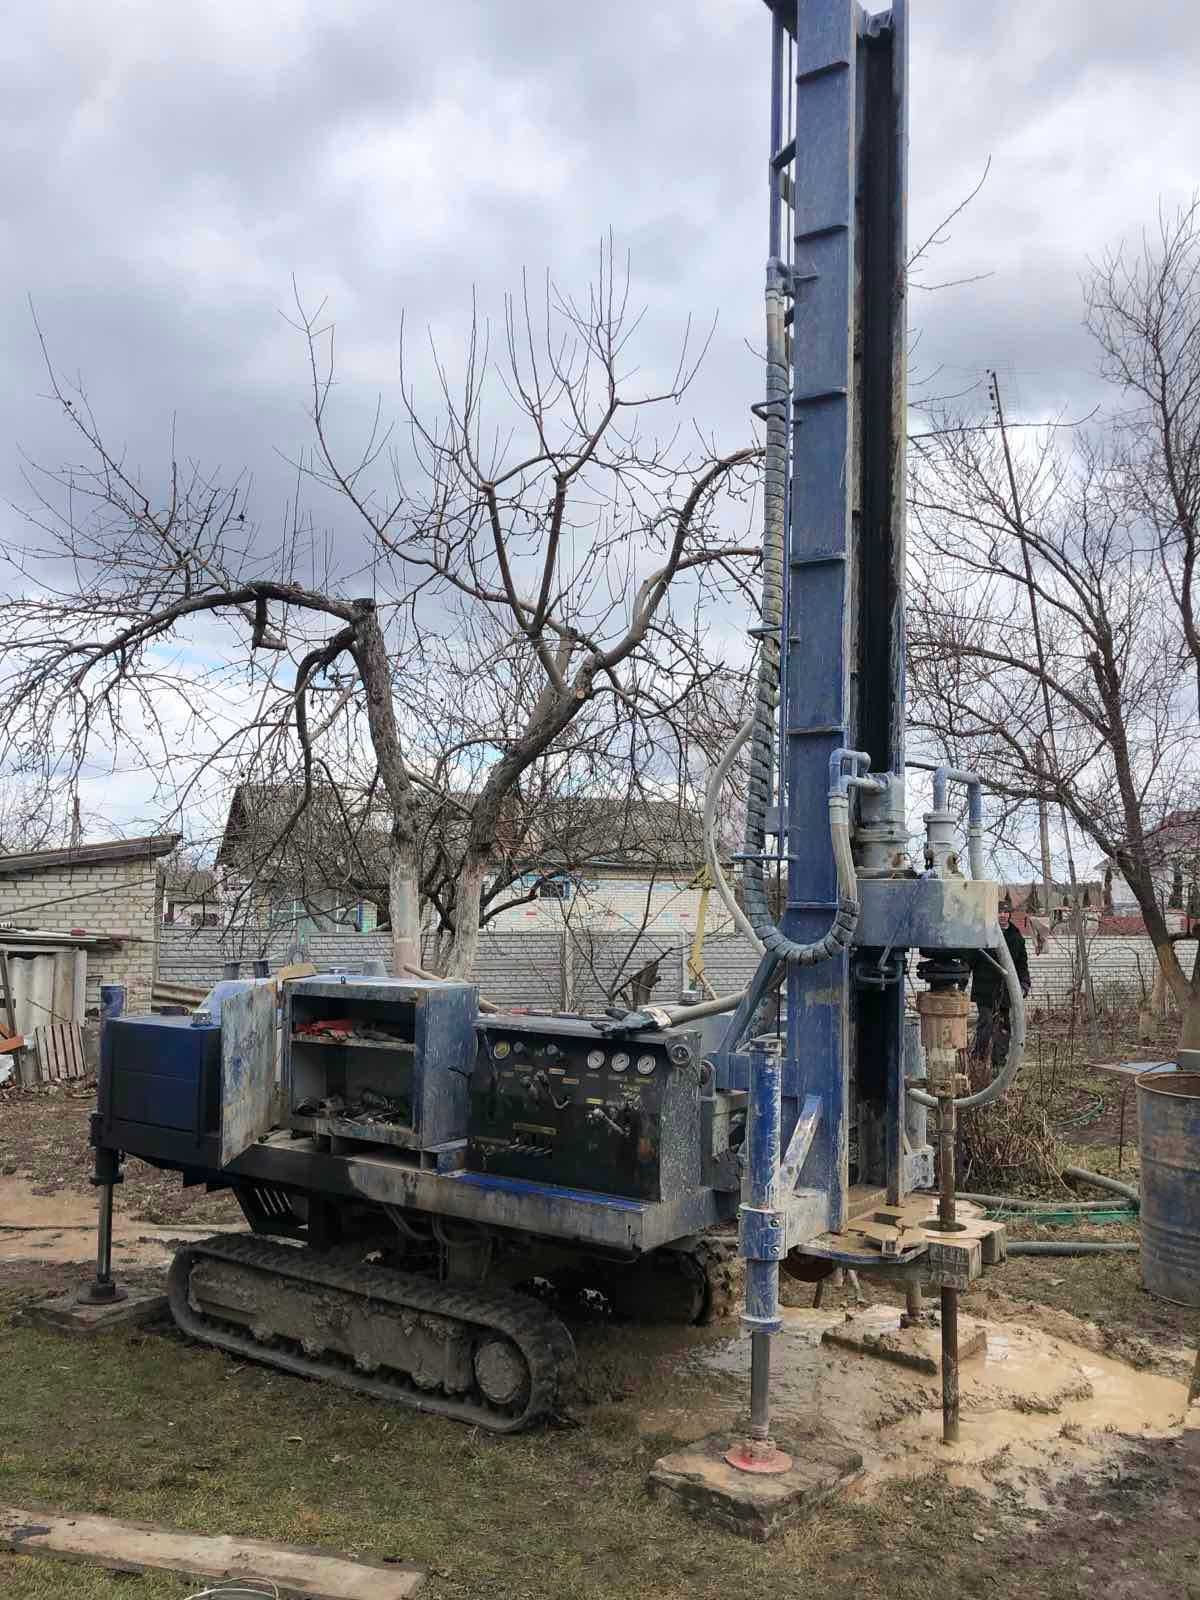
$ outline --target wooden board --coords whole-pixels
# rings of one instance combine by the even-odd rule
[[[83,1052],[81,1028],[78,1023],[60,1023],[34,1028],[31,1035],[36,1053],[38,1065],[38,1082],[52,1082],[84,1078],[87,1070]]]
[[[328,1554],[320,1550],[223,1535],[199,1536],[143,1524],[85,1514],[65,1515],[7,1506],[0,1508],[0,1546],[21,1554],[42,1555],[92,1563],[116,1571],[167,1570],[205,1581],[241,1578],[275,1586],[280,1597],[302,1600],[405,1600],[420,1589],[425,1574],[408,1564],[377,1563]]]

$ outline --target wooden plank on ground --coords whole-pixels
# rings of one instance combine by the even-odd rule
[[[298,1600],[403,1600],[419,1591],[424,1575],[420,1569],[406,1564],[383,1563],[332,1555],[316,1549],[224,1535],[200,1536],[138,1523],[85,1514],[66,1515],[4,1505],[0,1510],[0,1546],[21,1554],[42,1555],[95,1564],[111,1570],[137,1572],[163,1569],[207,1582],[238,1577],[276,1586],[281,1599]]]
[[[76,1023],[45,1024],[31,1031],[38,1060],[38,1075],[41,1082],[51,1082],[83,1078],[86,1074],[86,1066],[83,1053],[81,1027]]]

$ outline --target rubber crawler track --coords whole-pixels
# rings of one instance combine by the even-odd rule
[[[574,1345],[568,1330],[551,1312],[524,1297],[448,1286],[385,1267],[329,1261],[306,1250],[275,1244],[259,1237],[218,1235],[177,1250],[168,1277],[169,1304],[177,1326],[190,1337],[297,1375],[336,1384],[345,1389],[503,1433],[519,1432],[556,1413],[565,1383],[574,1370]],[[349,1364],[259,1342],[249,1333],[200,1314],[190,1305],[189,1284],[193,1266],[202,1259],[216,1260],[282,1280],[362,1297],[366,1301],[456,1320],[474,1331],[500,1333],[517,1345],[529,1368],[530,1382],[527,1403],[517,1414],[492,1406],[482,1397],[439,1395],[403,1381],[359,1371]]]

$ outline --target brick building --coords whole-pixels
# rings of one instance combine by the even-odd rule
[[[117,948],[89,960],[87,1005],[97,1005],[100,981],[125,984],[128,1011],[149,1012],[161,911],[160,860],[179,844],[179,835],[161,835],[146,838],[109,840],[66,848],[0,856],[0,923],[59,931],[85,930],[115,941]]]

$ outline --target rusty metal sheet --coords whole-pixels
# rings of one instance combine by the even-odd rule
[[[221,1004],[221,1039],[222,1061],[220,1151],[219,1164],[223,1169],[270,1130],[273,1118],[276,1042],[276,993],[273,985],[263,982],[224,997]]]

